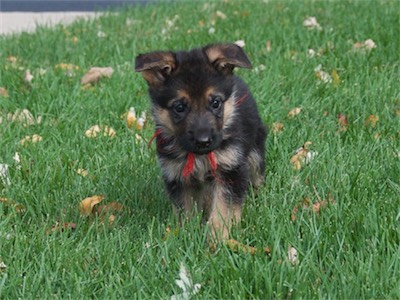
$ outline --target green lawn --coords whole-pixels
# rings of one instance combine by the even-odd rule
[[[109,14],[92,21],[79,21],[67,27],[39,28],[37,32],[0,38],[0,116],[0,164],[8,164],[8,179],[3,175],[0,184],[0,299],[93,298],[166,299],[183,291],[175,284],[182,263],[202,289],[192,298],[207,299],[267,299],[271,298],[400,299],[400,70],[399,1],[377,1],[231,1],[203,3],[189,2],[148,5]],[[256,194],[250,193],[245,205],[241,226],[233,229],[233,237],[242,243],[260,248],[270,246],[271,255],[260,253],[253,255],[221,246],[213,253],[207,246],[205,228],[198,225],[198,218],[178,227],[165,192],[156,160],[154,145],[148,149],[147,142],[154,133],[150,116],[143,130],[129,129],[121,116],[133,105],[137,112],[150,111],[146,85],[140,74],[134,72],[134,59],[137,54],[153,50],[186,49],[214,42],[245,40],[245,49],[255,68],[236,71],[250,86],[266,124],[272,128],[277,121],[284,126],[282,131],[270,133],[267,143],[267,182]],[[84,217],[79,210],[79,202],[92,195],[105,195],[102,205],[115,201],[123,205],[123,211],[112,211],[107,215]],[[104,78],[90,88],[83,88],[79,80],[93,66],[114,68],[112,78]],[[296,171],[290,159],[306,141],[311,141],[310,152],[319,152],[309,164]],[[27,109],[42,122],[29,126],[6,117],[17,110]],[[85,137],[85,130],[96,124],[114,128],[116,136]],[[35,133],[43,138],[39,143],[21,145],[20,140]],[[322,28],[307,29],[302,22],[313,15]],[[292,265],[288,259],[289,244],[297,250],[299,263]],[[71,73],[55,66],[63,62],[79,67]],[[372,38],[377,48],[354,47]],[[34,77],[29,84],[24,82],[24,73],[28,68]],[[292,118],[288,117],[289,111],[298,106],[302,111]],[[305,199],[322,206],[317,213]],[[116,216],[113,224],[106,221],[111,213]],[[78,174],[77,169],[87,170],[88,176]],[[314,71],[319,64],[326,75]],[[12,158],[19,153],[20,164]],[[309,49],[315,50],[315,56],[309,55]]]

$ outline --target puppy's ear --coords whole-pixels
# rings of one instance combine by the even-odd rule
[[[135,72],[142,72],[142,75],[147,82],[151,86],[157,86],[161,84],[171,75],[174,70],[176,66],[176,61],[174,53],[170,52],[151,52],[153,53],[141,54],[136,57],[135,68]]]
[[[227,75],[232,74],[234,67],[248,68],[252,68],[251,63],[244,52],[242,48],[235,44],[215,44],[204,47],[203,49],[211,64],[219,71]]]

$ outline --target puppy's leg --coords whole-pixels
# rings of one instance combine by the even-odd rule
[[[228,239],[231,226],[240,222],[242,207],[248,185],[248,175],[247,166],[245,165],[235,170],[228,173],[220,174],[222,176],[214,182],[213,191],[211,194],[211,210],[209,216],[209,222],[211,229],[211,238],[215,241],[219,241]]]
[[[250,173],[250,181],[253,187],[257,188],[263,184],[265,175],[265,142],[267,134],[267,130],[261,123],[258,129],[254,147],[250,152],[248,158],[248,162]]]
[[[191,217],[195,210],[195,202],[192,194],[192,190],[190,187],[179,181],[171,181],[165,180],[165,183],[169,197],[173,205],[175,214],[179,219],[180,223],[181,221],[182,215],[187,218]]]

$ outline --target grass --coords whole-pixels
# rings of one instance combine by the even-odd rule
[[[203,299],[332,298],[349,299],[400,298],[400,180],[399,3],[395,1],[266,1],[227,1],[207,3],[190,2],[141,6],[106,15],[90,21],[80,20],[69,26],[41,27],[33,34],[24,33],[0,38],[0,86],[6,88],[8,96],[0,96],[0,163],[9,165],[11,186],[0,182],[1,197],[11,199],[24,207],[26,212],[20,213],[9,202],[0,202],[0,260],[6,267],[0,268],[0,299],[57,298],[96,298],[163,299],[182,292],[175,283],[181,262],[187,267],[195,282],[203,285],[195,298]],[[255,68],[265,64],[266,70],[257,71],[236,71],[250,86],[266,124],[283,123],[284,131],[270,134],[267,144],[267,181],[255,197],[251,192],[246,202],[241,226],[233,230],[234,237],[245,244],[271,248],[271,255],[236,252],[222,246],[213,254],[205,244],[206,230],[198,225],[198,219],[187,222],[179,229],[164,191],[154,149],[134,137],[137,132],[147,141],[153,134],[151,119],[142,131],[129,130],[120,116],[133,105],[137,110],[150,112],[145,82],[132,68],[136,54],[158,49],[186,49],[218,41],[233,41],[245,39],[245,49]],[[78,205],[85,197],[104,194],[104,202],[117,201],[125,206],[111,226],[99,218],[80,216]],[[92,66],[112,66],[115,74],[109,79],[103,79],[91,89],[82,89],[79,78]],[[310,149],[319,153],[310,163],[295,171],[289,159],[305,141],[313,141]],[[35,117],[42,116],[41,124],[29,126],[7,121],[6,115],[26,107]],[[114,138],[104,137],[89,139],[83,133],[94,124],[111,126],[117,133]],[[335,199],[318,214],[300,206],[306,197],[315,203],[324,199]],[[320,64],[328,74],[337,73],[341,79],[326,84],[317,78],[314,69]],[[353,50],[353,44],[371,38],[378,47],[364,53]],[[308,16],[316,16],[323,30],[308,30],[301,24]],[[50,232],[57,221],[76,223],[76,230]],[[67,76],[54,65],[68,63],[80,66],[73,76]],[[43,141],[22,147],[19,140],[31,134],[41,134]],[[300,264],[292,266],[287,258],[289,244],[298,250]],[[30,69],[34,77],[29,88],[23,81],[25,69]],[[301,113],[292,119],[286,115],[293,107],[302,107]],[[365,122],[370,115],[380,117],[375,127]],[[345,114],[348,123],[343,131],[337,117]],[[324,52],[320,56],[308,57],[309,48]],[[19,167],[12,158],[17,151],[21,159]],[[80,167],[90,174],[84,177],[75,172]],[[290,218],[295,207],[299,207],[295,221]],[[217,11],[224,12],[226,19],[214,16]],[[266,40],[271,40],[271,52],[266,51]],[[11,55],[17,58],[16,64],[7,60]],[[176,16],[174,27],[166,24]],[[215,27],[215,33],[209,34],[209,27]]]

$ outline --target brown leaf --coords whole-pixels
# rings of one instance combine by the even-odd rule
[[[365,127],[366,126],[376,127],[378,120],[379,122],[379,117],[375,115],[371,115],[366,119],[365,123]]]
[[[230,239],[224,242],[231,250],[235,252],[246,253],[253,255],[257,254],[258,253],[264,253],[268,255],[270,255],[271,252],[269,247],[265,247],[264,249],[260,249],[255,247],[243,244],[238,241],[234,239]]]
[[[335,200],[330,193],[329,193],[327,198],[323,200],[323,199],[320,198],[318,194],[317,195],[318,201],[314,202],[313,203],[309,197],[304,198],[301,203],[300,203],[293,208],[291,216],[291,220],[294,222],[300,209],[311,211],[319,215],[322,209],[328,206],[328,204],[335,204],[336,202]]]
[[[103,136],[105,136],[114,137],[116,134],[115,130],[112,128],[108,126],[104,126],[94,125],[85,131],[85,135],[90,138],[92,138],[97,137],[99,133],[103,132]]]
[[[300,170],[303,162],[306,162],[306,159],[312,159],[312,157],[307,158],[309,151],[308,147],[313,143],[309,141],[306,141],[303,146],[296,150],[296,154],[291,157],[290,161],[293,165],[295,170]]]
[[[284,128],[284,124],[279,122],[274,122],[272,125],[272,131],[276,134],[282,132]]]
[[[80,202],[79,206],[79,210],[82,216],[88,216],[92,213],[94,206],[101,202],[104,198],[104,196],[102,195],[96,195],[94,196],[85,198],[85,199]]]
[[[99,214],[106,214],[112,212],[120,212],[124,209],[123,205],[117,202],[110,202],[110,203],[103,205],[96,206],[93,210],[94,213]]]
[[[293,118],[299,114],[300,114],[300,113],[302,109],[303,108],[297,107],[292,109],[291,109],[288,114],[289,119],[290,118]]]
[[[64,232],[67,230],[75,230],[77,226],[76,223],[72,223],[68,222],[64,223],[59,223],[58,220],[54,226],[52,226],[51,230],[47,231],[47,234],[51,234],[55,232]]]
[[[1,203],[3,203],[3,205],[6,205],[13,208],[18,213],[25,213],[26,211],[26,210],[25,206],[21,205],[10,199],[3,197],[1,197],[0,200]]]
[[[93,67],[82,77],[81,82],[82,85],[85,85],[89,83],[95,83],[104,77],[110,78],[112,75],[114,71],[113,71],[112,67],[103,67],[105,68],[99,67]]]
[[[126,122],[129,129],[130,129],[135,125],[137,121],[136,112],[134,107],[130,107],[130,108],[127,114],[126,115]]]
[[[0,96],[4,97],[8,97],[8,92],[7,92],[6,88],[2,87],[0,87]]]
[[[312,204],[312,208],[315,213],[318,214],[320,213],[321,208],[323,208],[327,206],[328,204],[329,203],[325,200],[321,201],[319,201],[315,203]]]
[[[340,114],[338,115],[338,119],[339,127],[340,125],[339,131],[346,131],[347,129],[348,121],[346,115],[342,114]]]
[[[29,143],[37,143],[43,140],[43,138],[39,135],[35,134],[31,136],[25,136],[20,142],[21,145],[27,145]]]

